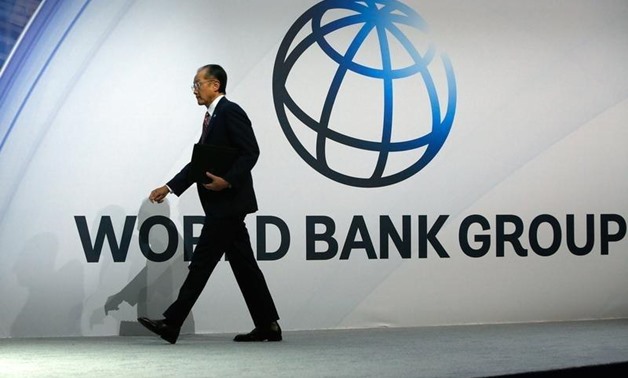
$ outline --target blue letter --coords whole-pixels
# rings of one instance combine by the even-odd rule
[[[428,231],[427,226],[427,215],[419,215],[419,233],[418,237],[419,241],[419,258],[427,258],[427,253],[428,241],[432,246],[441,258],[448,258],[450,257],[437,238],[437,234],[440,230],[449,216],[447,215],[440,215],[432,227]]]
[[[615,214],[601,214],[601,255],[608,255],[609,251],[609,243],[621,240],[626,234],[626,222],[624,218],[619,215]],[[615,222],[618,227],[617,233],[613,234],[609,233],[609,222]]]
[[[468,230],[473,223],[476,223],[480,225],[483,231],[490,230],[490,225],[487,219],[480,215],[475,215],[471,215],[465,218],[462,223],[459,230],[459,242],[462,250],[467,256],[477,258],[482,257],[488,253],[491,245],[491,240],[490,235],[475,235],[474,241],[480,243],[480,247],[476,249],[471,247],[468,240]]]
[[[120,245],[117,244],[117,239],[113,227],[110,216],[102,216],[98,229],[95,242],[92,247],[91,239],[85,216],[75,216],[75,221],[86,258],[88,263],[97,263],[101,253],[105,238],[107,238],[113,258],[114,262],[125,262],[132,235],[135,222],[137,217],[135,216],[127,216],[125,222],[120,243]]]
[[[411,217],[405,214],[402,218],[402,235],[401,237],[393,224],[389,216],[382,216],[380,218],[380,259],[388,259],[389,255],[389,238],[392,240],[402,258],[406,259],[411,258]]]
[[[178,245],[178,233],[175,225],[169,218],[159,215],[158,215],[147,218],[140,227],[139,234],[139,242],[140,248],[145,257],[150,260],[156,262],[163,262],[168,260],[173,257],[176,252]],[[162,243],[166,245],[163,252],[158,253],[154,251],[149,240],[149,233],[153,226],[159,224],[165,227],[168,236],[165,244],[163,238],[153,245]],[[164,245],[160,245],[160,247],[164,247]]]
[[[290,233],[287,224],[279,218],[274,216],[257,216],[257,260],[266,261],[278,260],[284,257],[289,250],[290,242]],[[266,252],[266,225],[269,224],[275,225],[279,231],[280,235],[280,245],[276,252]]]
[[[338,248],[338,243],[333,237],[335,230],[335,224],[332,218],[325,216],[306,216],[306,260],[328,260],[332,258],[337,254]],[[315,249],[316,241],[326,242],[329,248],[325,251],[317,252]],[[321,233],[316,233],[316,224],[320,224],[325,226],[325,232]]]
[[[373,244],[365,222],[363,216],[354,216],[351,224],[341,253],[340,260],[345,260],[349,258],[350,252],[354,249],[365,249],[366,252],[369,259],[377,259]],[[363,241],[355,241],[358,231],[361,235]]]

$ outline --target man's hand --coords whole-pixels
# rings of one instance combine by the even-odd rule
[[[151,203],[158,202],[156,203],[161,203],[163,202],[165,198],[170,192],[167,186],[163,186],[153,190],[149,195],[149,199]]]
[[[215,192],[221,191],[230,187],[230,185],[227,181],[220,177],[214,175],[209,172],[206,172],[206,176],[212,180],[211,182],[207,184],[203,184],[204,187],[208,190],[213,191],[217,191]]]

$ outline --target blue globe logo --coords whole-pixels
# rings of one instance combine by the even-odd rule
[[[288,31],[278,50],[273,71],[273,94],[276,112],[285,136],[302,159],[321,174],[340,183],[357,187],[381,187],[398,183],[418,173],[436,156],[448,136],[454,119],[456,104],[456,87],[453,69],[447,56],[440,53],[429,38],[426,21],[415,11],[398,0],[325,0],[315,5],[298,18]]]

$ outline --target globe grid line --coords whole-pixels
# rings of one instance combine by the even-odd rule
[[[379,187],[394,184],[404,180],[422,170],[436,155],[443,145],[450,131],[454,119],[456,104],[456,89],[455,78],[450,60],[445,54],[440,54],[447,85],[447,109],[443,120],[438,93],[428,66],[435,61],[437,52],[433,43],[429,44],[425,54],[421,55],[405,34],[395,24],[407,25],[426,33],[426,24],[419,14],[397,0],[359,1],[325,0],[313,6],[299,17],[287,32],[279,48],[275,62],[273,77],[273,92],[276,112],[285,135],[294,149],[305,162],[320,173],[337,182],[358,187]],[[348,72],[383,80],[384,106],[381,141],[364,140],[344,134],[330,128],[329,123],[334,103]],[[319,120],[315,119],[299,107],[288,91],[286,83],[292,69],[303,53],[315,44],[338,65],[326,95]],[[395,80],[414,76],[420,74],[429,100],[432,115],[431,132],[410,140],[392,142],[394,96]],[[375,166],[370,177],[355,177],[336,171],[328,165],[326,152],[328,139],[344,146],[362,150],[379,152]],[[375,30],[380,48],[382,68],[378,69],[359,64],[353,60],[366,39]],[[425,147],[425,151],[416,161],[400,171],[384,176],[389,154],[393,152],[407,152]],[[339,29],[357,24],[363,24],[352,40],[344,55],[335,50],[324,37]],[[288,111],[302,124],[317,134],[314,154],[304,146],[296,135],[287,116]],[[389,34],[405,49],[415,64],[399,69],[393,69]],[[322,25],[323,16],[329,11],[339,9],[354,11],[359,13],[337,19]],[[309,24],[312,30],[294,45],[295,39]],[[377,4],[384,5],[378,9]]]

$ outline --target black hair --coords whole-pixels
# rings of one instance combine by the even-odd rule
[[[220,93],[226,94],[227,80],[227,75],[224,69],[220,65],[214,64],[209,64],[200,68],[199,71],[205,71],[204,75],[206,79],[214,78],[220,83],[219,88]]]

